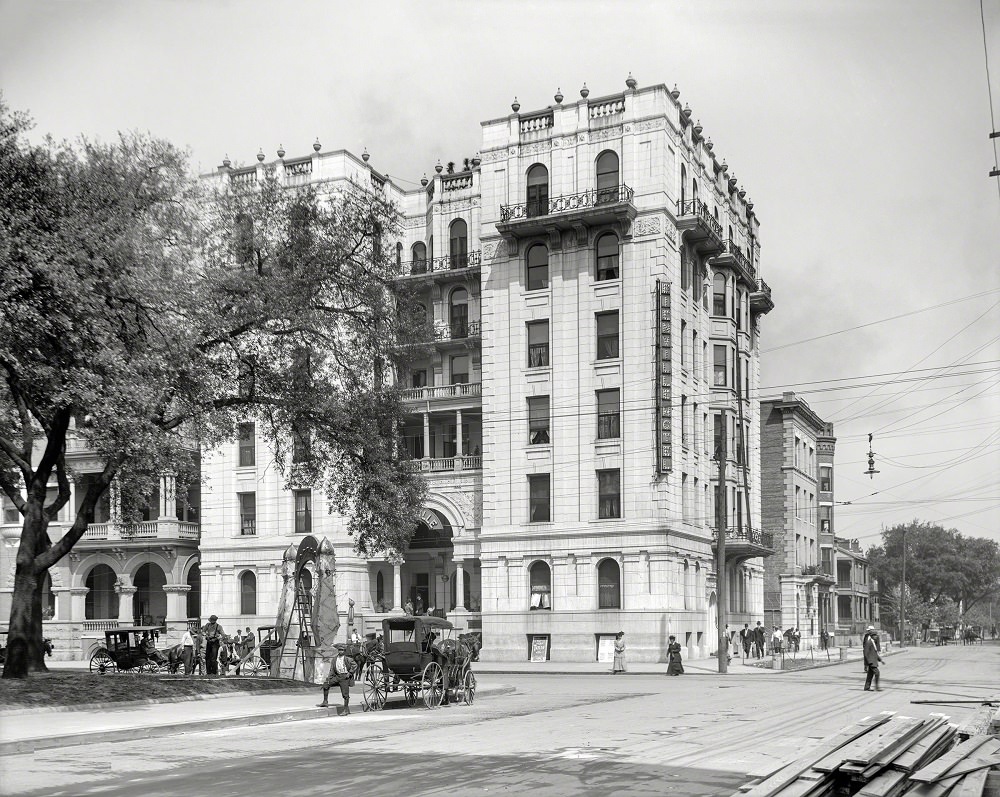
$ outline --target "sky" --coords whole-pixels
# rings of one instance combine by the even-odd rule
[[[260,147],[271,161],[282,144],[291,156],[306,154],[317,137],[325,149],[369,150],[374,167],[409,189],[439,160],[460,162],[480,147],[480,121],[505,116],[515,95],[525,111],[550,105],[558,89],[571,99],[585,82],[596,97],[620,91],[630,71],[641,85],[675,84],[755,204],[761,224],[761,269],[777,307],[762,320],[762,397],[793,389],[836,428],[835,529],[866,547],[879,543],[882,528],[917,518],[1000,542],[1000,181],[987,175],[995,165],[986,63],[989,58],[994,115],[1000,114],[1000,0],[973,1],[679,2],[274,2],[190,0],[71,2],[0,0],[0,85],[10,106],[32,113],[38,133],[111,139],[119,129],[147,130],[188,149],[196,169],[210,172],[228,154],[235,164],[253,162]],[[873,433],[877,476],[867,477],[868,433]]]

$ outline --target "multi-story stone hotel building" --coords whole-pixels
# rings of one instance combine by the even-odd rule
[[[638,88],[630,77],[624,92],[592,99],[585,88],[577,99],[526,112],[514,102],[511,113],[482,123],[482,149],[463,171],[438,168],[419,188],[403,190],[362,158],[342,150],[290,157],[237,169],[227,163],[205,179],[255,182],[271,167],[286,185],[356,183],[382,193],[398,207],[401,235],[394,243],[401,272],[426,318],[426,339],[408,342],[411,365],[397,375],[409,413],[404,440],[413,465],[427,478],[428,492],[408,551],[364,561],[354,553],[343,523],[308,486],[286,491],[251,423],[241,427],[240,441],[202,454],[201,607],[228,627],[273,623],[284,552],[306,533],[329,538],[336,550],[340,605],[355,601],[356,621],[366,632],[408,602],[445,612],[458,626],[483,629],[485,659],[595,660],[618,630],[626,631],[633,658],[660,661],[672,633],[692,658],[714,653],[718,615],[713,533],[719,470],[715,452],[726,451],[729,622],[734,629],[764,617],[763,561],[771,552],[761,531],[760,408],[757,400],[761,319],[774,305],[760,275],[759,224],[751,203],[675,91],[661,85]]]

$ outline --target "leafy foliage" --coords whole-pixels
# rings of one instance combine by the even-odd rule
[[[0,487],[24,517],[16,569],[7,675],[19,658],[17,615],[27,594],[38,593],[42,573],[70,551],[93,519],[95,505],[115,478],[132,505],[151,493],[161,472],[176,472],[197,478],[197,450],[235,438],[238,422],[252,419],[268,439],[288,484],[322,484],[335,507],[344,514],[358,550],[363,553],[405,547],[424,486],[400,458],[396,435],[403,408],[384,378],[400,340],[410,337],[394,277],[397,268],[382,240],[394,231],[395,210],[379,196],[347,182],[335,190],[285,189],[271,173],[255,185],[210,187],[190,176],[185,155],[168,143],[145,135],[123,134],[115,143],[27,143],[28,119],[12,112],[0,100],[0,232]],[[76,440],[99,455],[103,468],[80,501],[72,527],[59,540],[49,540],[48,525],[68,499],[73,468],[66,442]],[[52,477],[59,483],[58,497],[46,505],[46,488]],[[299,458],[290,444],[299,439]]]

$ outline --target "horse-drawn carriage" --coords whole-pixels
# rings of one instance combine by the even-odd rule
[[[431,616],[406,616],[383,620],[384,660],[370,660],[363,678],[364,710],[381,710],[392,693],[402,692],[407,704],[413,706],[421,699],[427,708],[436,708],[443,702],[463,702],[470,705],[475,697],[476,679],[471,667],[472,662],[477,660],[482,641],[479,634],[460,634],[456,640],[454,626],[446,620]]]
[[[105,645],[98,648],[91,656],[89,668],[92,673],[105,674],[119,672],[136,673],[156,673],[167,666],[166,657],[154,651],[147,641],[152,635],[166,630],[161,626],[121,626],[105,631]]]

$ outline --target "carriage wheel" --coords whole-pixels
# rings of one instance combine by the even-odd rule
[[[245,676],[254,677],[263,677],[269,675],[269,666],[260,658],[255,656],[240,665],[240,673]]]
[[[467,705],[471,705],[474,701],[477,682],[474,674],[471,669],[466,671],[463,681],[463,695],[464,701]]]
[[[117,666],[108,652],[101,650],[93,655],[90,661],[90,672],[102,674],[116,673],[118,670]]]
[[[160,665],[152,661],[148,661],[137,668],[138,672],[145,674],[158,674],[160,671]]]
[[[404,689],[405,699],[408,706],[413,707],[417,704],[418,698],[418,686],[411,684],[405,684]]]
[[[421,676],[421,695],[425,706],[429,709],[437,708],[441,704],[443,696],[443,671],[440,665],[436,662],[430,662],[425,667]]]
[[[382,666],[378,663],[372,663],[368,667],[363,684],[363,710],[368,711],[377,711],[383,708],[387,699],[388,687]]]

